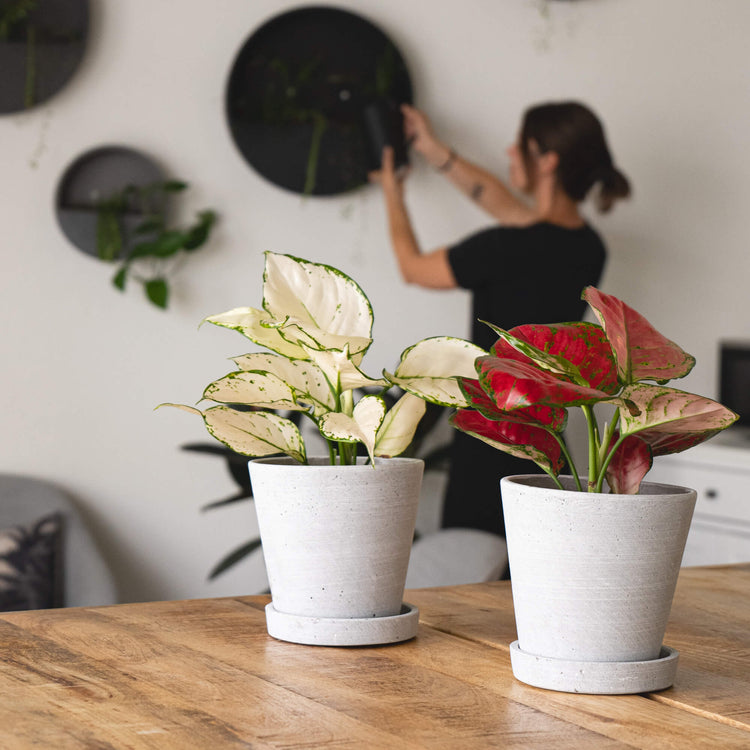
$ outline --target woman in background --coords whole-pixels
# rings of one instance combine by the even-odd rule
[[[392,148],[384,148],[382,168],[373,178],[383,186],[391,243],[404,280],[430,289],[464,288],[472,292],[472,341],[488,351],[498,337],[482,320],[506,329],[525,323],[546,323],[581,320],[586,306],[580,298],[583,287],[599,283],[606,259],[606,248],[598,233],[583,219],[578,206],[596,185],[598,210],[607,212],[616,200],[630,195],[629,181],[614,165],[600,121],[588,108],[577,102],[557,102],[533,106],[524,114],[516,143],[506,150],[510,159],[509,184],[465,159],[436,136],[425,114],[410,106],[403,104],[405,135],[416,152],[499,223],[453,244],[423,254],[414,232],[404,200],[404,174],[394,171]],[[502,476],[534,472],[538,467],[528,460],[515,458],[461,432],[455,432],[451,452],[451,465],[443,510],[442,527],[469,527],[505,535],[498,486]]]

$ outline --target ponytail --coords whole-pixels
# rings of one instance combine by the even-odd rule
[[[631,189],[629,181],[625,175],[614,166],[611,166],[602,176],[599,182],[599,191],[596,200],[597,209],[602,213],[610,211],[612,207],[617,200],[629,197],[631,193]]]

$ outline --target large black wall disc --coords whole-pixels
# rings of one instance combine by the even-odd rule
[[[0,115],[31,108],[47,100],[63,88],[76,71],[84,55],[89,27],[89,0],[1,0],[0,5]]]
[[[374,106],[397,112],[396,104],[412,101],[412,86],[403,58],[388,37],[370,22],[352,13],[334,8],[313,6],[293,10],[272,18],[249,37],[237,55],[230,74],[226,94],[226,112],[231,134],[241,154],[257,172],[274,184],[294,192],[313,195],[330,195],[350,190],[367,182],[367,172],[379,164],[378,148],[371,141],[367,112]]]

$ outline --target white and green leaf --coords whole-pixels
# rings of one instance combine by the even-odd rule
[[[340,271],[330,266],[307,261],[288,255],[266,252],[263,289],[263,308],[278,320],[290,317],[297,320],[301,328],[311,334],[315,330],[342,336],[348,340],[371,338],[373,315],[369,300],[356,282]],[[353,345],[352,350],[358,351]]]
[[[303,410],[307,407],[297,404],[293,389],[277,376],[273,374],[254,371],[240,371],[231,373],[212,383],[204,389],[203,398],[222,403],[234,403],[263,408],[286,410]]]
[[[372,462],[374,459],[374,451],[377,432],[383,422],[386,411],[385,403],[380,397],[370,395],[362,398],[355,406],[351,416],[340,412],[333,412],[323,415],[319,422],[320,433],[329,440],[353,443],[358,442],[363,443]]]
[[[418,424],[426,410],[426,403],[423,399],[406,392],[386,414],[377,432],[375,441],[374,452],[376,456],[391,457],[400,455],[411,444]]]
[[[289,420],[270,413],[258,411],[241,412],[226,406],[216,406],[203,411],[196,408],[178,404],[161,404],[165,406],[171,406],[202,417],[209,433],[232,450],[241,454],[255,457],[284,453],[301,463],[306,463],[304,441],[295,424]]]
[[[476,378],[474,363],[477,357],[487,355],[486,351],[470,342],[454,337],[431,337],[423,340],[408,348],[402,353],[400,362],[393,374],[383,373],[389,380],[403,389],[425,400],[445,406],[464,407],[470,405],[458,386],[458,377]]]
[[[279,355],[263,352],[235,356],[233,360],[240,369],[250,372],[260,372],[271,373],[286,383],[291,389],[297,402],[312,405],[316,416],[336,408],[335,396],[324,374],[315,363],[304,360],[291,360]]]
[[[266,311],[248,307],[239,307],[220,314],[207,317],[204,322],[208,322],[218,326],[238,331],[255,343],[287,357],[302,359],[307,357],[301,347],[282,337],[275,322],[269,319],[269,315]]]
[[[370,338],[332,333],[315,327],[309,323],[305,323],[293,317],[289,317],[277,326],[278,333],[290,344],[320,351],[349,349],[351,357],[358,365],[361,361],[372,342]]]
[[[307,355],[320,369],[328,380],[341,392],[358,388],[371,387],[389,387],[389,381],[382,379],[373,379],[362,372],[350,355],[346,345],[343,350],[334,349],[322,351],[315,349],[304,347]]]

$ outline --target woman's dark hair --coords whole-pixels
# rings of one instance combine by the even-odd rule
[[[606,213],[617,199],[629,197],[631,191],[628,179],[615,166],[607,144],[603,128],[598,118],[585,106],[577,102],[543,103],[525,111],[520,134],[520,146],[522,155],[528,171],[532,168],[531,141],[536,143],[541,153],[552,151],[558,155],[557,177],[561,186],[574,201],[582,201],[597,182],[601,186],[596,200],[599,210]]]

